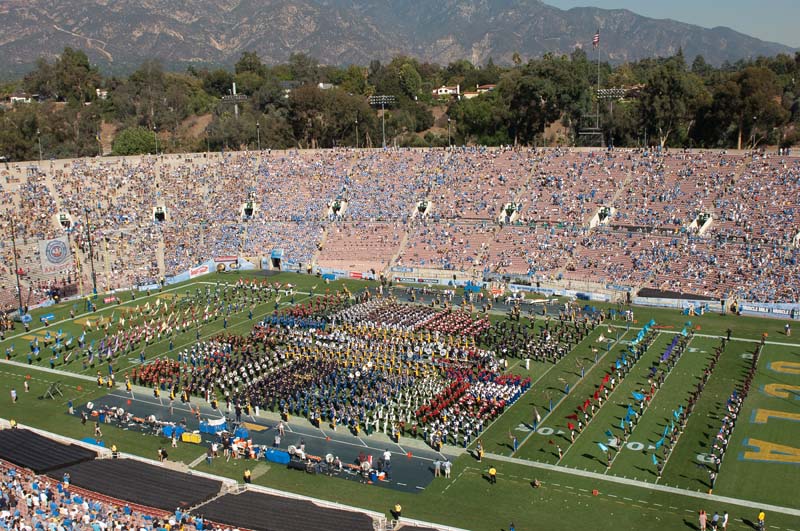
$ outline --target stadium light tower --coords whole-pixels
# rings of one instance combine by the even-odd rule
[[[95,269],[93,255],[93,245],[91,236],[90,227],[89,215],[90,209],[86,206],[84,210],[86,226],[86,235],[89,245],[90,263],[91,269],[91,273],[93,289],[93,294],[97,296],[96,270]]]
[[[236,82],[234,82],[231,89],[229,90],[229,94],[222,97],[221,99],[223,103],[229,104],[233,104],[235,117],[238,119],[239,115],[239,103],[247,100],[247,96],[243,94],[237,94]]]
[[[375,106],[380,106],[382,110],[382,145],[385,150],[386,147],[385,124],[385,111],[386,105],[391,105],[395,103],[396,98],[392,95],[379,95],[377,96],[370,96],[369,101],[370,105]]]
[[[260,122],[257,121],[257,145],[259,153],[261,151],[260,134]]]
[[[155,148],[155,155],[158,155],[159,150],[158,146],[157,127],[155,124],[153,127],[154,134]]]
[[[23,313],[23,304],[20,277],[20,271],[18,265],[16,243],[16,234],[14,218],[9,212],[8,217],[11,232],[12,246],[14,270],[15,274],[17,287],[19,308],[18,308],[20,320],[22,319]]]

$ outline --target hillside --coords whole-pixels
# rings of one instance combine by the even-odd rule
[[[759,40],[725,28],[708,29],[674,21],[646,18],[626,10],[606,10],[594,8],[559,9],[535,0],[443,0],[433,3],[420,0],[236,0],[8,0],[0,5],[0,15],[3,19],[3,35],[0,41],[0,66],[7,76],[27,71],[39,56],[53,57],[68,46],[87,50],[92,62],[111,72],[129,72],[147,58],[158,58],[169,67],[181,68],[190,65],[231,65],[243,51],[256,51],[268,64],[284,61],[294,52],[307,52],[327,64],[367,64],[374,59],[386,60],[401,53],[441,64],[464,58],[480,65],[491,57],[497,63],[510,64],[516,51],[525,59],[548,52],[567,53],[579,45],[589,49],[594,31],[601,28],[603,57],[618,62],[674,54],[680,47],[689,59],[701,53],[711,65],[761,55],[793,52],[789,47]]]

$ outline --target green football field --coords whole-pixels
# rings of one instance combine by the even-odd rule
[[[800,475],[800,340],[783,335],[783,321],[710,314],[689,318],[674,310],[635,308],[636,322],[606,321],[556,364],[532,362],[528,371],[519,360],[511,359],[508,371],[531,376],[534,385],[481,435],[486,457],[479,463],[469,451],[455,462],[451,479],[436,479],[424,492],[410,494],[327,477],[301,474],[263,462],[252,471],[256,483],[387,513],[395,503],[402,503],[404,516],[475,530],[505,530],[513,520],[517,530],[565,528],[611,530],[697,528],[697,511],[730,511],[732,529],[749,529],[761,505],[766,506],[767,524],[772,529],[800,531],[797,497]],[[49,349],[41,348],[41,357],[28,359],[31,340],[43,345],[46,332],[77,338],[90,320],[85,340],[99,342],[104,332],[95,328],[100,317],[113,326],[121,316],[137,320],[141,307],[175,303],[176,311],[186,312],[197,288],[235,281],[244,274],[209,275],[150,295],[121,293],[121,304],[110,304],[87,316],[84,301],[33,311],[36,327],[0,343],[2,353],[13,344],[12,362],[0,364],[0,416],[76,438],[89,437],[93,428],[66,414],[68,400],[78,403],[98,398],[108,391],[95,385],[95,374],[108,374],[107,364],[98,360],[84,367],[82,360],[64,361],[63,354],[51,361]],[[634,402],[631,393],[646,387],[649,368],[689,319],[696,334],[641,416],[626,443],[613,456],[611,469],[599,445],[620,434],[619,423]],[[642,325],[652,317],[659,328],[651,345],[585,426],[571,443],[566,417],[595,392],[604,375]],[[708,494],[707,454],[720,425],[726,399],[744,378],[761,333],[769,333],[753,384],[738,420],[712,494]],[[653,448],[678,408],[685,403],[729,327],[735,340],[728,343],[658,480],[652,460]],[[313,276],[281,274],[266,281],[295,284],[294,304],[307,302],[310,289],[316,297],[346,287],[353,293],[368,284],[360,281],[339,281],[328,284]],[[116,444],[122,451],[155,458],[157,448],[168,441],[108,426],[103,429],[107,445]],[[292,303],[287,294],[229,315],[226,332],[246,334],[258,319]],[[241,480],[242,463],[216,461],[209,467],[201,458],[195,468]],[[169,454],[174,459],[193,464],[205,453],[202,447],[184,444]],[[138,350],[113,361],[117,376],[139,363]],[[167,338],[146,347],[146,359],[172,355]],[[173,352],[196,341],[194,329],[173,337]],[[221,317],[200,328],[201,340],[224,330]],[[52,400],[39,398],[52,382],[61,382],[65,395]],[[499,484],[490,486],[484,475],[491,464],[498,468]],[[51,312],[56,320],[45,329],[37,317]],[[20,401],[10,404],[10,388],[18,390]],[[543,483],[537,490],[530,486],[534,477]],[[532,429],[536,411],[542,420]],[[23,392],[23,380],[29,382],[30,392]],[[519,440],[514,452],[511,435]],[[609,341],[597,341],[602,333]]]

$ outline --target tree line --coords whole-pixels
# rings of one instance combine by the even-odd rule
[[[255,52],[244,52],[232,69],[190,68],[183,72],[169,72],[156,60],[147,61],[127,77],[103,76],[82,51],[68,48],[52,62],[41,58],[25,77],[0,87],[0,95],[23,91],[37,98],[30,104],[5,105],[0,112],[0,155],[8,160],[36,160],[41,145],[44,159],[99,155],[102,123],[114,131],[113,153],[126,154],[254,148],[327,148],[341,146],[381,146],[385,132],[387,144],[406,146],[443,146],[448,144],[591,145],[738,148],[771,145],[791,146],[800,140],[800,54],[760,58],[714,67],[698,55],[689,65],[680,50],[675,56],[614,65],[592,61],[581,48],[568,55],[548,54],[525,62],[517,55],[512,65],[474,65],[465,59],[443,66],[401,56],[386,64],[373,60],[369,65],[325,66],[306,54],[293,54],[286,64],[265,65]],[[462,92],[474,92],[479,85],[495,85],[493,89],[472,98],[436,98],[431,91],[443,85],[460,87]],[[384,110],[370,104],[369,96],[392,95],[394,102]],[[235,105],[230,100],[233,82],[246,99]],[[596,91],[598,77],[602,89],[622,89],[613,93]]]

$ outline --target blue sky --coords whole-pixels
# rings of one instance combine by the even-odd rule
[[[726,26],[743,33],[765,40],[800,48],[800,0],[604,0],[542,0],[546,3],[564,9],[582,6],[594,6],[608,9],[625,8],[644,16],[656,18],[669,18],[706,27]]]

